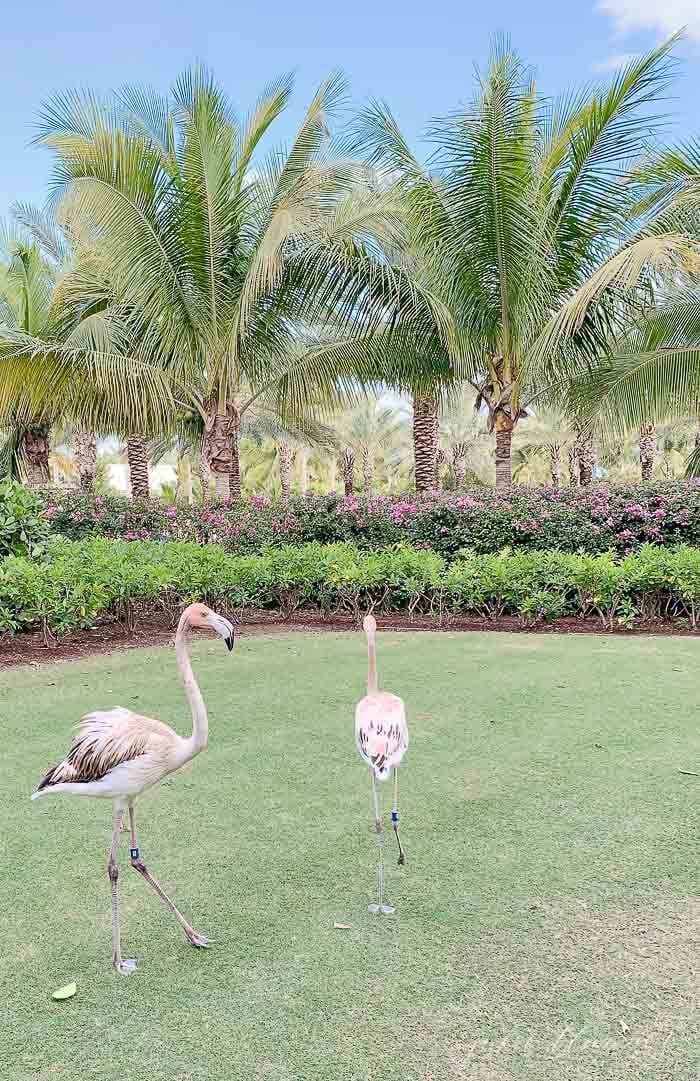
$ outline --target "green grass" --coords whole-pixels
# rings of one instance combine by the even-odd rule
[[[190,949],[174,921],[129,867],[126,835],[122,863],[124,956],[140,959],[136,976],[121,978],[110,970],[109,890],[105,872],[111,805],[63,796],[30,804],[29,794],[44,769],[64,754],[72,723],[91,708],[120,704],[161,717],[185,732],[189,719],[169,648],[2,673],[2,916],[3,1068],[14,1081],[259,1081],[509,1081],[513,1079],[697,1079],[692,1013],[698,997],[697,815],[700,779],[679,775],[678,766],[700,770],[698,643],[689,639],[479,635],[380,635],[380,679],[406,700],[412,739],[402,776],[402,826],[410,865],[399,870],[391,847],[387,890],[398,911],[393,919],[368,916],[374,864],[368,779],[353,745],[353,705],[364,689],[364,643],[358,634],[243,638],[231,659],[219,642],[199,642],[192,652],[212,719],[209,751],[139,803],[142,856],[198,928],[216,941],[210,952]],[[80,989],[73,1000],[54,1004],[50,992],[73,979]],[[353,923],[351,931],[334,930],[335,920]]]

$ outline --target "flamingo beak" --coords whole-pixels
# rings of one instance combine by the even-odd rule
[[[229,652],[233,650],[235,638],[233,625],[226,619],[218,614],[213,613],[207,617],[207,621],[213,630],[223,638]]]

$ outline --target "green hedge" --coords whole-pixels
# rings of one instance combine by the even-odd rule
[[[591,618],[610,628],[651,619],[681,620],[695,628],[700,608],[700,548],[647,546],[621,560],[610,554],[587,556],[552,551],[494,555],[463,554],[450,564],[434,552],[399,545],[372,553],[347,544],[293,546],[266,550],[262,555],[232,556],[222,548],[185,543],[129,542],[94,539],[80,542],[54,541],[42,562],[13,556],[0,563],[0,633],[10,634],[27,629],[42,627],[47,641],[77,628],[92,627],[99,617],[112,616],[132,628],[140,611],[168,610],[174,618],[182,606],[197,598],[231,615],[254,609],[279,610],[286,618],[301,609],[358,616],[372,605],[377,611],[429,614],[442,624],[457,616],[476,615],[491,619],[514,614],[526,625],[567,616]]]
[[[49,519],[45,514],[43,500],[39,494],[10,479],[0,480],[0,558],[10,554],[36,557],[41,555],[50,532]]]

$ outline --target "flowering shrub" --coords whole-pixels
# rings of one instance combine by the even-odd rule
[[[41,563],[25,557],[9,557],[0,564],[0,635],[38,627],[48,642],[76,628],[92,627],[99,618],[115,618],[131,629],[139,611],[169,611],[174,621],[183,605],[197,599],[234,616],[250,609],[272,609],[288,616],[301,609],[358,616],[368,610],[429,614],[442,624],[457,616],[471,615],[491,619],[515,614],[525,626],[567,615],[599,621],[606,627],[631,626],[637,619],[684,619],[695,627],[700,616],[700,548],[645,546],[633,554],[619,559],[612,552],[594,555],[551,551],[493,555],[464,552],[450,563],[434,552],[401,544],[379,550],[366,551],[348,542],[324,545],[318,543],[265,549],[261,554],[231,555],[222,546],[180,542],[120,541],[96,538],[80,541],[54,540]]]
[[[176,507],[153,501],[133,503],[122,497],[93,498],[74,492],[51,496],[46,509],[53,531],[74,540],[93,535],[132,540],[177,540],[221,544],[227,551],[244,554],[292,544],[352,542],[362,548],[378,548],[401,542],[430,549],[451,560],[465,547],[477,553],[554,549],[565,552],[630,552],[647,543],[661,545],[700,544],[700,479],[663,484],[620,486],[595,485],[582,489],[515,489],[506,495],[483,489],[465,493],[444,493],[420,497],[375,497],[367,501],[335,495],[297,497],[285,503],[258,496],[231,506]]]

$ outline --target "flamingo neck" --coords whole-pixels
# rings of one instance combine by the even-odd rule
[[[208,718],[206,708],[200,690],[193,673],[187,649],[189,623],[184,612],[178,625],[175,641],[175,646],[177,661],[182,676],[185,692],[191,708],[193,724],[192,735],[188,741],[191,758],[206,747],[208,740]]]
[[[368,660],[367,694],[376,694],[378,690],[376,656],[375,633],[371,631],[367,633]]]

